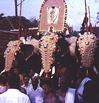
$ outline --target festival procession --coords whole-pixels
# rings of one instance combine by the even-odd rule
[[[99,7],[96,15],[96,19],[94,27],[91,20],[91,8],[87,2],[92,0],[83,0],[84,12],[82,23],[80,25],[80,29],[77,31],[73,29],[73,27],[68,24],[67,20],[69,9],[68,11],[69,4],[66,2],[71,0],[43,0],[40,10],[39,15],[39,19],[32,18],[31,21],[22,16],[22,10],[25,0],[14,0],[15,12],[15,16],[5,16],[0,10],[0,103],[99,103]],[[81,20],[78,18],[76,18],[75,23],[76,26],[77,19]],[[94,1],[99,4],[99,0]],[[79,6],[79,4],[75,3]]]

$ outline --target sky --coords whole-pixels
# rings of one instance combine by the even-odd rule
[[[80,27],[84,17],[84,11],[85,9],[84,4],[84,0],[65,0],[67,5],[67,24],[73,27],[75,31],[76,30],[79,30]],[[28,19],[34,18],[33,17],[38,19],[39,18],[39,14],[41,6],[41,5],[43,2],[43,0],[24,0],[22,7],[22,16],[24,16]],[[0,0],[0,13],[4,13],[5,16],[14,16],[15,14],[15,9],[14,5],[15,7],[14,2],[16,0]],[[97,14],[98,11],[99,13],[99,0],[85,0],[87,1],[87,5],[90,7],[91,17],[91,21],[93,25],[94,26]],[[21,0],[17,0],[18,2],[19,4]],[[18,13],[19,11],[19,5],[18,7]]]

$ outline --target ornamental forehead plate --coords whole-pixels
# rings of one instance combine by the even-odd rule
[[[40,14],[39,30],[39,32],[46,32],[50,30],[51,29],[53,29],[54,32],[63,32],[66,28],[67,24],[66,26],[67,11],[67,7],[66,4],[64,0],[45,0],[42,5],[41,7]]]

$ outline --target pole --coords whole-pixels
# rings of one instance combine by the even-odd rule
[[[90,16],[90,7],[88,6],[89,18],[89,25],[91,23]]]
[[[92,27],[91,20],[90,11],[90,7],[88,6],[89,18],[89,32],[92,32]]]
[[[85,20],[86,32],[88,32],[88,23],[87,10],[87,5],[86,0],[85,1]]]
[[[85,13],[87,13],[87,5],[86,0],[85,1]]]
[[[18,20],[19,22],[18,13],[18,9],[17,4],[17,0],[15,0],[15,19],[16,17],[15,24],[15,28],[18,29],[19,27],[19,25]],[[19,33],[17,37],[19,38]]]
[[[21,28],[22,24],[21,26],[21,21],[22,9],[22,0],[20,0],[20,8],[19,21],[19,34],[18,38],[22,37],[21,36],[22,30],[22,26]]]
[[[17,7],[17,0],[15,0],[15,16],[17,17],[18,16]]]

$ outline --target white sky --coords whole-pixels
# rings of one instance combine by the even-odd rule
[[[76,28],[76,30],[80,28],[82,22],[84,17],[84,0],[65,0],[67,4],[67,22],[69,25],[74,27],[75,30]],[[26,0],[23,2],[22,11],[22,16],[24,16],[29,19],[33,17],[39,18],[39,13],[43,0]],[[6,17],[7,16],[14,16],[15,14],[14,4],[14,0],[0,0],[0,13],[4,13]],[[88,5],[90,6],[91,18],[91,20],[93,24],[93,26],[97,15],[97,13],[99,10],[99,0],[86,0]],[[20,1],[22,0],[18,0],[18,4]]]

